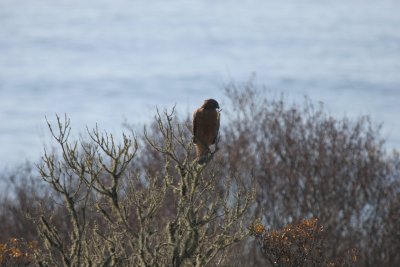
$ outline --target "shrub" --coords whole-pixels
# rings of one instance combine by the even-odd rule
[[[319,226],[317,218],[305,219],[296,224],[290,224],[279,230],[267,230],[262,223],[255,223],[251,229],[253,236],[255,236],[261,247],[263,256],[268,260],[271,265],[276,266],[290,266],[294,267],[307,266],[329,266],[333,267],[340,266],[353,266],[357,260],[356,249],[349,251],[348,258],[344,258],[333,260],[328,258],[326,252],[326,247],[324,243],[324,233],[323,226]]]
[[[11,238],[4,243],[0,243],[0,266],[34,266],[35,261],[35,257],[38,251],[38,246],[36,242],[32,241],[28,242],[23,239]]]
[[[398,253],[400,246],[397,231],[393,229],[400,223],[398,208],[398,192],[400,192],[400,160],[397,152],[387,152],[379,133],[380,127],[373,124],[367,115],[353,120],[346,118],[339,119],[327,114],[322,105],[316,106],[306,98],[303,104],[288,104],[284,98],[268,97],[251,82],[242,86],[230,85],[226,88],[230,109],[224,108],[229,119],[221,133],[221,146],[225,151],[219,155],[225,160],[226,172],[251,172],[257,184],[256,206],[253,215],[270,228],[277,229],[306,218],[318,218],[325,229],[325,239],[327,244],[325,254],[329,258],[344,258],[348,252],[355,248],[359,251],[359,260],[357,264],[361,266],[393,266],[400,263]],[[262,255],[249,254],[247,263],[253,261],[255,265],[263,265]]]
[[[140,257],[133,251],[143,245],[143,258],[148,259],[147,247],[156,250],[157,244],[170,244],[168,236],[172,234],[166,229],[171,221],[180,225],[174,233],[183,238],[188,233],[194,233],[188,221],[176,220],[178,213],[190,214],[189,203],[221,203],[206,206],[217,210],[218,217],[199,228],[206,229],[206,236],[223,232],[222,237],[237,233],[238,237],[224,249],[214,249],[209,265],[238,266],[272,266],[252,238],[244,240],[247,233],[240,225],[248,226],[256,217],[271,231],[282,231],[289,225],[293,228],[307,218],[318,218],[318,224],[325,227],[322,237],[324,261],[339,264],[336,259],[351,259],[353,249],[357,249],[357,261],[346,261],[357,266],[396,266],[400,264],[400,241],[398,227],[400,223],[400,162],[398,152],[389,152],[380,134],[380,127],[372,123],[367,115],[354,119],[333,117],[325,111],[323,105],[315,105],[309,100],[290,105],[283,97],[274,97],[250,82],[240,86],[232,84],[226,86],[226,99],[219,101],[223,107],[219,149],[208,166],[198,169],[192,163],[190,117],[183,120],[170,116],[157,116],[155,122],[146,128],[146,133],[130,137],[125,136],[119,139],[95,129],[88,138],[73,142],[62,139],[55,153],[47,153],[41,165],[42,173],[48,183],[39,183],[34,171],[23,168],[1,177],[9,182],[8,194],[2,194],[0,200],[0,241],[4,243],[10,238],[23,236],[27,240],[40,240],[34,226],[39,226],[41,238],[47,242],[41,259],[44,263],[59,260],[73,263],[78,255],[93,255],[92,262],[103,262],[109,259],[115,263],[126,263],[130,257]],[[254,181],[256,189],[255,203],[227,229],[217,227],[219,223],[225,223],[225,210],[222,199],[231,209],[236,201],[234,195],[241,191],[248,198]],[[196,248],[191,256],[183,260],[187,264],[206,247],[212,247],[213,239]],[[158,255],[170,255],[172,246],[166,245],[158,248]],[[152,234],[145,238],[131,237],[132,232],[148,231]],[[150,213],[145,218],[146,224],[140,224],[139,212]],[[194,215],[205,216],[209,210],[203,206]],[[35,225],[24,217],[27,211],[37,220]],[[54,130],[65,131],[65,123],[60,121]],[[187,177],[197,177],[196,190],[190,191],[193,181]],[[184,239],[175,239],[180,245],[178,251],[182,256]],[[183,198],[182,192],[196,192],[192,198]],[[104,244],[103,250],[92,245],[100,242]],[[245,196],[236,200],[245,204]],[[72,213],[68,207],[70,199],[73,207]],[[54,131],[56,139],[61,134]]]

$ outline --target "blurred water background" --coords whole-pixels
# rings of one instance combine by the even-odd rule
[[[230,81],[245,82],[256,72],[256,81],[275,93],[285,93],[291,101],[302,101],[304,95],[308,95],[313,101],[322,101],[330,113],[339,117],[345,115],[353,118],[368,113],[376,123],[384,123],[382,132],[389,149],[400,148],[400,2],[396,0],[322,0],[245,0],[241,1],[133,0],[0,0],[0,168],[13,166],[25,160],[37,161],[49,137],[44,116],[54,123],[54,114],[69,114],[75,133],[84,132],[86,124],[90,127],[98,123],[100,128],[120,133],[124,120],[137,125],[149,120],[154,113],[154,107],[172,107],[175,103],[180,112],[192,112],[205,98],[214,97],[223,103],[222,86]]]

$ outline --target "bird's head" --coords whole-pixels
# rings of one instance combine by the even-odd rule
[[[205,100],[203,105],[202,107],[206,109],[218,109],[220,108],[218,102],[216,100],[212,99],[209,99]]]

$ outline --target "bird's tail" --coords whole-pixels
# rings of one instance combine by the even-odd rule
[[[197,161],[199,164],[203,164],[207,161],[210,151],[209,147],[204,144],[198,143],[199,144],[195,144],[196,149]]]

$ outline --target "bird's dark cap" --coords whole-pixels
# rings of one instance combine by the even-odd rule
[[[207,109],[218,109],[220,108],[218,102],[216,100],[212,99],[208,99],[204,101],[203,107]]]

